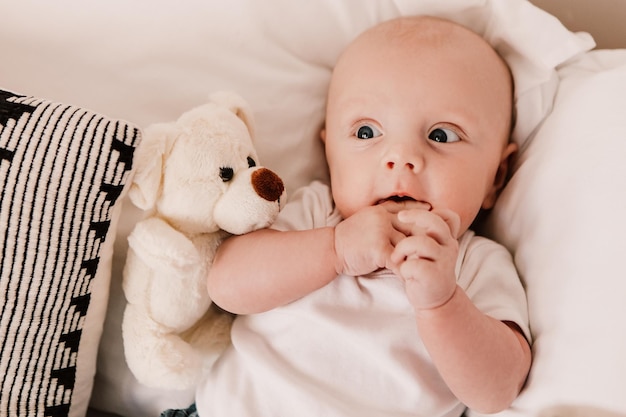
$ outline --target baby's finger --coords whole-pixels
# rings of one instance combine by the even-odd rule
[[[407,235],[403,233],[405,232],[399,231],[396,227],[389,237],[390,242],[393,247],[397,246],[402,240],[406,239]]]
[[[408,259],[422,259],[430,261],[433,261],[437,258],[440,251],[440,247],[434,239],[425,235],[416,235],[405,238],[396,245],[394,250],[391,255],[391,261],[396,264]]]
[[[460,217],[457,213],[451,210],[447,209],[437,209],[433,211],[433,212],[443,219],[446,224],[447,224],[451,234],[453,237],[458,238],[460,229],[461,222]]]
[[[398,215],[394,215],[391,221],[394,228],[398,231],[402,233],[404,237],[414,234],[416,225],[415,219],[411,218],[402,218]],[[400,211],[400,213],[404,213],[404,211]]]
[[[398,213],[398,219],[399,223],[396,227],[408,236],[424,234],[429,236],[436,240],[439,244],[443,244],[451,238],[451,232],[449,226],[445,220],[438,214],[432,211],[414,210],[407,210]]]

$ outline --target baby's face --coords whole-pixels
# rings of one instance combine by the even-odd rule
[[[361,208],[379,203],[391,198],[413,199],[427,203],[434,208],[445,208],[455,211],[461,218],[461,233],[468,229],[481,207],[489,208],[494,204],[497,187],[494,183],[496,177],[503,179],[504,171],[497,175],[501,163],[516,147],[507,144],[510,125],[512,87],[507,69],[494,52],[479,38],[440,22],[437,28],[445,31],[446,36],[435,39],[404,34],[390,38],[389,33],[365,35],[350,46],[336,67],[330,89],[324,138],[334,198],[341,213],[346,218]]]

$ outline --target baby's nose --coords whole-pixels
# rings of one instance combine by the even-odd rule
[[[404,134],[399,134],[393,137],[390,137],[386,144],[384,155],[383,163],[386,169],[390,171],[401,172],[408,171],[416,173],[421,170],[424,164],[425,149],[419,140],[412,135],[405,132]]]
[[[390,169],[394,169],[397,165],[398,167],[402,166],[402,162],[401,161],[397,161],[391,160],[387,162],[387,167]],[[405,165],[408,169],[413,170],[415,169],[415,164],[411,162],[404,162],[404,167]]]
[[[251,174],[251,181],[254,189],[258,195],[268,201],[278,201],[284,191],[284,184],[280,177],[272,171],[266,168],[260,168]]]
[[[396,149],[388,154],[384,161],[386,168],[391,171],[403,171],[407,170],[416,173],[421,170],[424,164],[423,156],[417,150],[405,148],[400,149]]]

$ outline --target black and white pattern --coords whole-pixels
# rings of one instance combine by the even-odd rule
[[[83,325],[90,305],[92,280],[98,268],[101,250],[111,223],[113,208],[118,202],[131,173],[133,152],[140,139],[139,130],[123,121],[113,120],[81,108],[54,103],[32,97],[20,96],[0,90],[0,416],[67,416],[70,412],[77,371],[76,367]]]

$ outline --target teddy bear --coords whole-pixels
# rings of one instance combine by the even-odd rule
[[[626,417],[625,413],[607,409],[592,406],[580,405],[557,405],[546,408],[539,413],[539,417]]]
[[[154,124],[144,130],[142,142],[135,155],[136,170],[128,194],[132,203],[144,211],[144,217],[135,226],[128,237],[129,247],[123,273],[123,290],[127,300],[122,323],[124,352],[129,368],[140,383],[151,387],[173,389],[186,389],[194,387],[230,341],[232,316],[220,310],[212,302],[206,286],[206,278],[217,248],[224,239],[233,234],[242,234],[271,225],[283,206],[286,196],[284,184],[279,176],[267,168],[258,165],[258,157],[253,144],[254,126],[250,106],[243,98],[232,92],[219,92],[212,95],[210,101],[181,115],[175,122]]]

